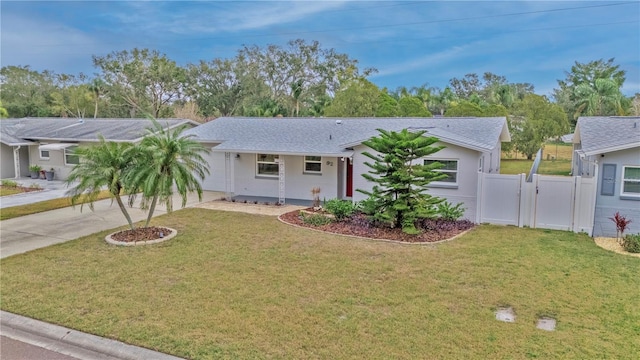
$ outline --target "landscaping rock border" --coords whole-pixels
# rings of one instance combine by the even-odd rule
[[[150,245],[155,244],[167,241],[173,238],[178,234],[177,230],[172,228],[164,227],[164,228],[168,229],[172,232],[165,237],[153,240],[142,241],[130,242],[118,241],[113,239],[111,236],[121,231],[112,233],[106,236],[105,239],[106,242],[113,245],[124,246],[129,246]]]

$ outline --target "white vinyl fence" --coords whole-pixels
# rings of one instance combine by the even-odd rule
[[[478,193],[479,197],[478,203],[477,222],[486,223],[572,231],[592,234],[595,204],[595,178],[533,175],[532,182],[526,182],[525,174],[515,175],[486,174],[481,173],[479,177]]]

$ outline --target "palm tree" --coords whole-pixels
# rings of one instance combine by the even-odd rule
[[[148,134],[142,141],[140,145],[141,153],[137,158],[128,179],[133,186],[142,191],[142,208],[149,206],[149,211],[145,226],[148,226],[158,201],[165,204],[168,212],[172,212],[172,197],[175,188],[182,198],[182,207],[186,205],[188,192],[197,192],[199,199],[202,200],[202,189],[197,177],[202,180],[209,171],[208,166],[202,155],[210,152],[204,146],[187,136],[182,134],[188,125],[183,125],[173,129],[166,129],[153,118],[153,127],[147,130]]]
[[[595,80],[593,88],[590,84],[580,84],[576,87],[574,92],[578,106],[576,113],[576,118],[583,114],[588,116],[607,115],[620,115],[624,114],[621,104],[622,95],[616,82],[613,79],[599,78]]]
[[[108,142],[102,136],[98,145],[77,148],[75,153],[79,158],[79,163],[74,166],[67,179],[67,186],[72,185],[78,180],[78,184],[67,192],[74,205],[81,196],[88,196],[90,210],[93,210],[93,204],[99,194],[105,187],[116,201],[120,209],[127,220],[131,229],[135,228],[121,197],[121,192],[129,190],[124,183],[125,176],[135,156],[136,147],[129,143]]]
[[[97,118],[98,110],[98,106],[101,96],[106,95],[106,84],[103,80],[99,78],[94,78],[89,85],[89,90],[93,93],[95,102],[94,103],[94,119]]]

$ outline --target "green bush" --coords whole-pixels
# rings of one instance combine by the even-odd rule
[[[626,235],[622,240],[622,247],[623,247],[625,251],[632,253],[640,253],[640,233],[638,234],[634,234],[636,235],[630,234]]]
[[[345,200],[341,200],[336,198],[337,199],[332,199],[324,203],[324,209],[335,216],[336,220],[340,221],[352,215],[355,211],[355,207],[352,201]]]
[[[18,186],[17,182],[10,180],[2,180],[1,182],[2,186],[14,188]]]
[[[36,164],[33,164],[29,166],[30,173],[31,172],[40,172],[42,170],[41,166],[40,166]]]
[[[454,221],[460,219],[464,214],[465,208],[463,207],[463,203],[459,203],[454,206],[448,201],[445,201],[437,205],[437,211],[441,218],[446,220],[450,220]]]
[[[300,214],[304,223],[307,224],[315,226],[321,226],[326,225],[332,222],[332,219],[326,216],[319,214],[312,214],[308,215],[302,212]]]

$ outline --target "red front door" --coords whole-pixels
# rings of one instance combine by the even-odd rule
[[[351,160],[352,159],[347,158],[347,162],[346,183],[346,197],[352,197],[353,195],[353,166]]]

